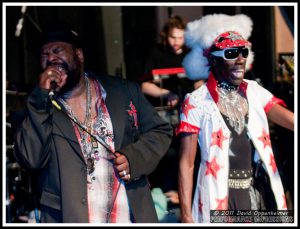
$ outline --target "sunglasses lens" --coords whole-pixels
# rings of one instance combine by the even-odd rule
[[[248,48],[244,48],[241,50],[243,58],[247,58],[249,54],[249,49]]]
[[[224,55],[226,59],[235,59],[237,58],[239,54],[239,50],[237,49],[227,49],[226,51],[225,49]]]
[[[224,55],[226,59],[230,59],[230,60],[238,58],[239,54],[242,53],[243,58],[247,58],[249,54],[249,49],[247,48],[237,49],[238,48],[234,49],[227,49],[224,51]]]

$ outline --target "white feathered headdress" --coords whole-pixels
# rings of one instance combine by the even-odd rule
[[[198,20],[188,23],[186,28],[185,35],[185,44],[192,49],[191,50],[184,59],[182,64],[185,69],[188,78],[192,80],[202,79],[206,79],[209,74],[209,64],[206,55],[207,50],[209,50],[213,44],[216,44],[218,40],[218,36],[226,32],[234,32],[242,36],[242,44],[250,43],[246,40],[251,36],[253,22],[249,17],[243,14],[236,15],[232,16],[223,14],[213,14],[211,15],[207,15]],[[254,56],[253,52],[250,50],[249,56],[248,56],[246,64],[246,69],[248,70],[253,62]],[[235,43],[231,43],[231,47],[235,46]],[[221,46],[220,49],[227,48]]]

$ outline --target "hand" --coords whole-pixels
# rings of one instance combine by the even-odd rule
[[[125,181],[128,182],[130,179],[130,172],[129,163],[127,159],[124,155],[117,152],[115,152],[116,159],[115,157],[114,161],[115,165],[115,169],[116,169],[118,173],[120,178]]]
[[[64,70],[60,70],[53,66],[49,66],[40,74],[39,79],[39,84],[40,88],[43,88],[49,90],[51,86],[50,85],[52,81],[54,81],[58,84],[57,85],[56,91],[59,91],[62,86],[65,85],[67,77],[67,76]]]
[[[165,194],[168,200],[172,202],[174,204],[179,204],[179,199],[178,192],[176,191],[171,190],[171,191],[166,192]]]
[[[178,95],[175,94],[170,92],[168,95],[167,99],[168,97],[168,100],[167,105],[173,107],[174,107],[178,104],[179,100],[179,99]]]

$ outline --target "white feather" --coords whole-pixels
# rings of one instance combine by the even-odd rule
[[[248,39],[251,35],[253,23],[251,19],[247,15],[241,14],[232,16],[223,14],[210,14],[212,15],[207,15],[197,20],[188,23],[185,33],[185,42],[187,46],[191,48],[190,52],[183,61],[183,67],[185,68],[188,78],[193,80],[200,79],[204,79],[208,77],[209,71],[208,60],[203,54],[203,50],[210,48],[217,36],[225,32],[230,31],[235,31],[239,33],[243,38]],[[252,50],[247,60],[246,69],[249,69],[253,61],[254,56]]]

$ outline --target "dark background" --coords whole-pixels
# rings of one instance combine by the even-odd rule
[[[14,33],[19,19],[21,6],[8,6],[6,14],[6,69],[7,79],[19,85],[19,87],[25,87],[34,84],[37,78],[38,72],[38,58],[32,54],[28,48],[28,43],[34,42],[39,32],[35,24],[41,28],[53,18],[63,20],[74,25],[83,39],[86,61],[86,65],[89,69],[98,73],[107,73],[106,52],[110,52],[110,47],[105,44],[103,26],[102,13],[105,7],[97,6],[31,6],[27,7],[23,28],[20,37],[15,37]],[[201,18],[201,16],[213,13],[223,13],[231,15],[238,13],[243,13],[247,15],[252,19],[254,24],[252,33],[250,40],[253,45],[253,50],[255,54],[255,60],[253,66],[253,72],[256,78],[260,78],[264,86],[271,90],[276,76],[276,68],[274,11],[274,7],[270,6],[243,6],[239,7],[229,6],[202,6],[202,11],[197,18],[188,18],[184,15],[189,21]],[[159,31],[158,24],[158,11],[156,6],[121,6],[121,15],[123,36],[124,66],[126,66],[125,78],[136,80],[142,70],[143,59],[148,48],[152,46],[157,40],[157,35]],[[293,6],[280,7],[283,15],[293,34],[293,10]],[[192,12],[200,9],[191,6],[188,10]],[[184,13],[189,14],[186,9]],[[172,6],[167,8],[172,10]],[[117,69],[114,73],[118,74]],[[193,14],[197,15],[197,11]]]

